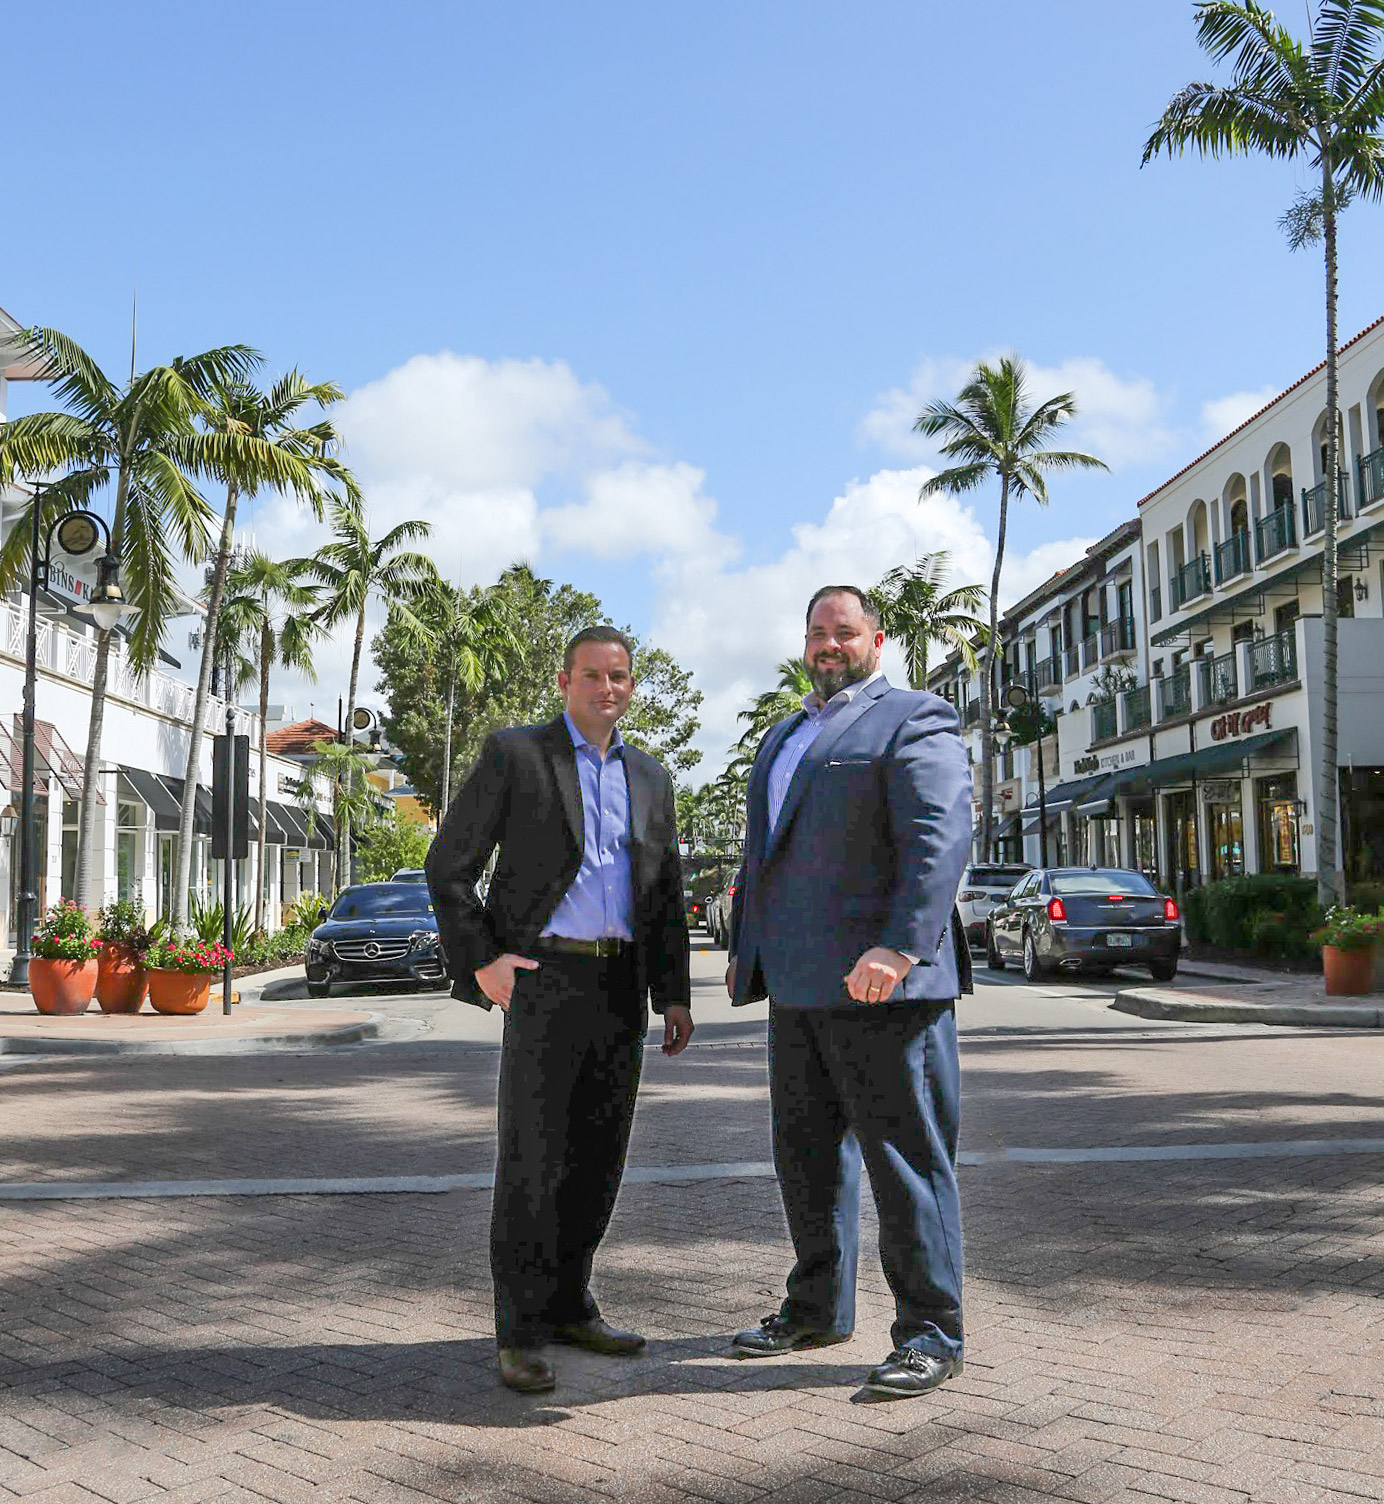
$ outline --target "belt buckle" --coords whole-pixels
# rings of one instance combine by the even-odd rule
[[[610,937],[601,937],[596,942],[596,955],[602,957],[615,956],[619,954],[620,943],[618,939]]]

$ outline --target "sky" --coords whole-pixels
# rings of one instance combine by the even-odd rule
[[[268,377],[294,366],[349,393],[335,413],[378,531],[410,515],[432,522],[428,552],[450,578],[485,583],[516,558],[600,595],[613,618],[676,653],[704,692],[701,772],[715,774],[742,706],[801,643],[801,610],[812,589],[828,580],[867,583],[920,552],[948,548],[956,584],[990,579],[997,495],[916,500],[939,458],[911,429],[925,401],[953,397],[976,360],[1012,351],[1028,361],[1037,396],[1074,391],[1080,412],[1064,439],[1105,459],[1110,473],[1057,479],[1046,510],[1026,500],[1011,516],[1001,600],[1015,600],[1129,516],[1143,496],[1321,359],[1325,339],[1320,254],[1288,251],[1276,221],[1306,180],[1293,164],[1185,159],[1139,167],[1143,142],[1169,97],[1189,79],[1216,75],[1196,46],[1190,0],[993,0],[981,6],[886,0],[608,0],[465,3],[245,0],[232,7],[55,0],[6,15],[5,54],[36,64],[8,70],[0,305],[21,321],[54,325],[75,337],[115,375],[128,368],[132,293],[138,292],[140,365],[234,341],[261,349]],[[1340,328],[1345,338],[1384,312],[1372,280],[1384,210],[1358,204],[1343,218]],[[317,532],[291,505],[261,497],[246,520],[260,546],[281,555],[311,548]],[[346,637],[319,653],[319,684],[282,687],[293,709],[332,720],[350,664]],[[11,415],[47,404],[42,390],[13,388]]]

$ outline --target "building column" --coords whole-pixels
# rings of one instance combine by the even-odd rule
[[[117,893],[118,801],[118,771],[113,768],[104,768],[99,775],[99,783],[105,802],[99,806],[97,823],[98,839],[97,867],[100,877],[95,894],[93,908],[98,909],[113,901]]]
[[[1255,800],[1255,781],[1252,775],[1241,779],[1241,805],[1243,836],[1244,868],[1246,874],[1256,874],[1261,871],[1257,804]]]

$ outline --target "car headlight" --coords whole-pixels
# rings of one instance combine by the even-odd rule
[[[331,954],[331,947],[329,942],[313,939],[309,939],[307,950],[308,957],[314,959],[321,959]]]
[[[409,950],[423,950],[436,948],[438,937],[436,931],[421,930],[412,932],[409,939]]]

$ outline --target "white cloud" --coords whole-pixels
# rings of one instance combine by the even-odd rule
[[[1061,446],[1090,452],[1114,469],[1157,461],[1175,453],[1180,439],[1169,421],[1170,400],[1147,377],[1121,377],[1095,357],[1075,357],[1053,367],[1028,363],[1029,390],[1036,402],[1067,392],[1075,393],[1078,415],[1056,440]],[[937,458],[936,442],[911,431],[913,423],[928,401],[953,399],[973,371],[976,362],[947,357],[924,359],[915,369],[906,387],[895,387],[880,395],[857,429],[858,438],[888,453],[917,461]],[[980,358],[993,361],[1000,352],[990,352]]]
[[[1277,387],[1267,386],[1256,390],[1232,393],[1222,397],[1206,401],[1200,409],[1205,443],[1213,444],[1230,434],[1278,395]]]

